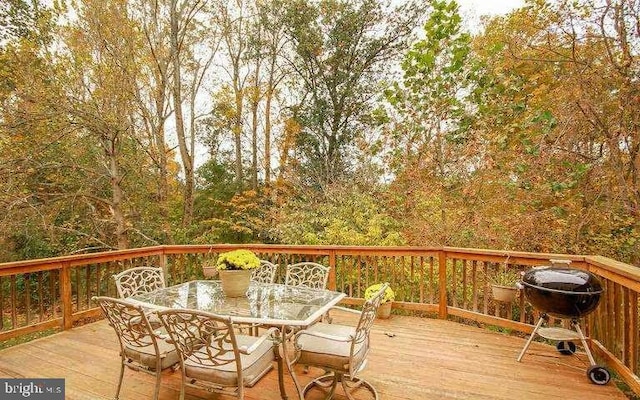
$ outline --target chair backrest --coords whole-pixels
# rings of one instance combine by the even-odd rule
[[[164,325],[180,356],[181,368],[184,372],[184,363],[187,358],[198,367],[218,367],[234,363],[237,371],[238,382],[243,382],[241,360],[231,318],[221,316],[201,311],[181,309],[171,309],[158,312],[159,317]]]
[[[277,264],[274,264],[266,260],[260,260],[260,267],[252,270],[251,275],[251,280],[262,283],[274,283],[278,266]]]
[[[135,350],[153,345],[156,354],[160,354],[156,337],[153,333],[153,329],[142,307],[131,304],[123,300],[114,298],[101,296],[92,298],[100,307],[104,315],[116,332],[120,342],[121,350],[123,355],[125,347]]]
[[[300,263],[288,265],[286,269],[285,285],[294,286],[302,286],[317,289],[325,289],[328,281],[330,267],[325,266],[314,262],[300,262]]]
[[[369,337],[372,326],[376,318],[377,311],[380,305],[386,289],[390,286],[386,282],[373,296],[363,304],[361,314],[356,329],[353,341],[351,343],[350,355],[352,360],[354,358],[355,354],[360,348],[363,343],[366,347],[368,352],[369,344]],[[352,364],[351,368],[357,370],[358,366],[353,366]]]
[[[139,294],[150,292],[165,287],[165,283],[164,274],[162,268],[150,267],[142,266],[144,267],[134,267],[121,272],[113,276],[115,281],[119,297],[124,298],[130,297]]]

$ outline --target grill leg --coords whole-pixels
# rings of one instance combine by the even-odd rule
[[[540,317],[540,318],[529,338],[517,359],[518,362],[520,362],[527,350],[535,336],[538,330],[541,326],[543,322],[547,319],[546,315],[544,315]]]
[[[591,366],[597,365],[591,353],[590,349],[588,345],[585,337],[582,331],[578,322],[579,321],[572,321],[572,324],[574,327],[579,336],[586,353],[589,359],[590,363]]]

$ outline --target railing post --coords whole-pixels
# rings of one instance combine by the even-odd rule
[[[60,273],[60,299],[62,303],[63,330],[71,329],[73,325],[72,316],[72,292],[70,271],[71,269],[68,263],[64,263],[62,269]]]
[[[336,289],[336,254],[334,250],[329,251],[329,263],[330,271],[329,269],[328,289],[331,290],[335,291]]]
[[[169,279],[168,270],[168,261],[167,263],[168,258],[165,252],[165,251],[164,247],[162,251],[159,255],[159,266],[163,271],[164,278],[165,282],[163,283],[168,284]]]
[[[440,250],[438,254],[439,286],[439,319],[446,319],[448,314],[447,305],[447,277],[446,270],[447,256],[445,250]]]

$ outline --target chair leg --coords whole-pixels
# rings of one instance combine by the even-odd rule
[[[180,398],[178,399],[183,400],[184,400],[185,394],[185,385],[186,379],[184,366],[183,366],[181,362],[181,381]]]
[[[325,400],[329,400],[333,398],[337,385],[340,379],[340,375],[333,373],[328,374],[324,375],[317,378],[308,383],[302,391],[303,398],[306,397],[307,392],[316,386],[322,389],[329,389],[327,396],[326,395]]]
[[[159,393],[161,385],[161,379],[162,371],[160,370],[156,370],[156,383],[154,392],[154,396],[153,398],[154,400],[158,400],[159,396]]]
[[[244,384],[241,380],[239,383],[238,390],[238,399],[240,400],[244,400]]]
[[[356,400],[352,397],[351,392],[361,387],[367,389],[373,396],[374,400],[379,400],[378,394],[374,387],[369,383],[365,380],[360,378],[353,378],[347,375],[342,377],[341,381],[346,397],[350,400]]]
[[[125,360],[123,358],[121,361],[121,367],[118,385],[117,386],[116,393],[114,399],[117,400],[119,399],[119,396],[123,380],[124,373],[125,367],[125,363],[124,365]]]

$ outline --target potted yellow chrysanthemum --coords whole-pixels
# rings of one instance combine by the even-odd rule
[[[248,250],[235,250],[219,254],[217,260],[217,267],[220,277],[222,289],[224,293],[227,297],[241,297],[245,295],[250,283],[251,270],[260,267],[260,260],[254,253]]]
[[[377,313],[377,317],[381,319],[386,319],[390,318],[391,312],[392,303],[394,299],[395,295],[394,291],[389,287],[387,287],[384,293],[379,307]],[[364,298],[368,300],[374,297],[375,294],[379,292],[383,285],[383,283],[380,283],[369,286],[365,291]]]

